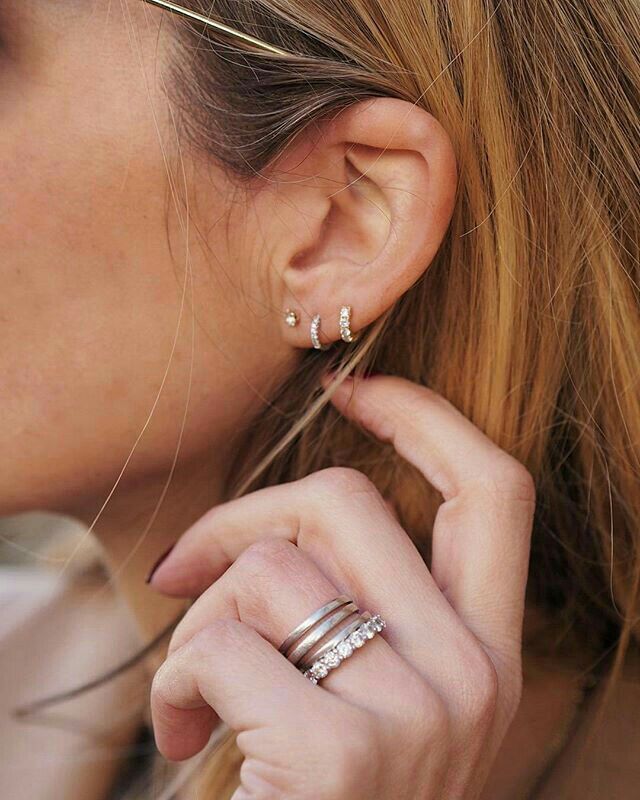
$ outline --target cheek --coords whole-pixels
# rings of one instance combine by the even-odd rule
[[[39,481],[44,488],[51,468],[70,482],[86,478],[85,465],[101,464],[94,478],[113,477],[145,420],[159,386],[170,354],[180,306],[182,277],[170,251],[167,228],[167,178],[156,123],[165,128],[162,97],[149,98],[135,55],[124,47],[116,70],[89,58],[85,69],[77,70],[73,53],[47,75],[33,76],[9,106],[3,102],[0,129],[0,333],[0,450],[15,454],[10,467],[0,466],[0,486],[6,491]],[[171,413],[186,378],[181,342],[163,403],[164,413]]]
[[[43,110],[44,119],[55,128],[24,138],[6,128],[0,135],[0,146],[6,157],[0,167],[0,184],[11,189],[0,198],[2,225],[0,229],[0,274],[5,290],[0,297],[4,320],[12,319],[11,337],[22,323],[42,344],[44,332],[61,340],[79,335],[89,348],[100,345],[103,321],[112,320],[112,335],[125,328],[130,304],[137,308],[139,322],[145,319],[147,305],[161,310],[162,301],[176,281],[172,273],[165,226],[165,184],[158,144],[151,142],[143,160],[130,144],[137,131],[132,127],[130,137],[108,141],[83,127],[92,118],[91,109],[77,109],[79,119],[58,117]],[[33,113],[25,115],[33,132],[44,122]]]
[[[62,43],[40,73],[0,84],[0,452],[11,455],[0,460],[0,515],[39,507],[73,512],[78,505],[97,506],[105,499],[144,427],[121,488],[155,474],[165,476],[180,439],[181,461],[214,451],[218,461],[231,460],[232,432],[257,409],[274,375],[274,358],[293,358],[290,352],[274,354],[271,316],[253,310],[267,307],[241,274],[242,254],[226,251],[228,241],[238,238],[225,232],[226,182],[211,164],[189,163],[190,208],[197,223],[189,227],[195,296],[188,290],[183,310],[184,236],[171,200],[166,166],[180,189],[183,177],[165,97],[152,81],[162,79],[157,31],[133,48],[126,26],[114,15],[114,31],[101,30],[100,47],[88,36],[78,37],[78,46]],[[187,398],[189,402],[186,428],[180,438]],[[202,246],[202,231],[213,249]],[[215,227],[220,241],[208,240]],[[191,299],[197,320],[192,326]]]
[[[6,290],[0,293],[1,318],[16,353],[22,341],[37,341],[40,349],[55,339],[59,345],[74,339],[84,347],[72,348],[79,359],[85,351],[87,369],[92,362],[91,352],[126,328],[130,302],[137,310],[138,321],[148,322],[147,306],[154,306],[158,312],[176,283],[171,266],[165,224],[166,174],[157,127],[166,116],[161,95],[147,90],[135,49],[121,41],[128,29],[119,19],[94,46],[82,30],[62,40],[51,51],[50,65],[30,68],[26,63],[1,78],[11,101],[0,101],[0,252],[0,278]],[[146,69],[152,69],[154,59],[152,50]]]

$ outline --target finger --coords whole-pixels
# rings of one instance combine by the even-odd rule
[[[321,718],[338,698],[332,699],[330,694],[321,692],[252,628],[235,619],[221,618],[212,620],[182,646],[172,652],[155,674],[151,692],[151,712],[156,746],[167,759],[179,761],[191,757],[201,750],[207,742],[216,722],[221,719],[237,732],[267,725],[276,728],[284,724],[302,734],[310,719]]]
[[[342,382],[331,398],[341,412],[384,441],[391,442],[400,455],[419,469],[430,483],[442,494],[445,501],[438,511],[433,532],[431,572],[452,605],[467,625],[490,650],[510,661],[519,652],[535,498],[535,487],[531,476],[524,466],[495,444],[443,397],[426,388],[401,378],[380,375],[358,381],[352,379]]]
[[[150,580],[152,586],[166,594],[185,597],[197,596],[219,577],[251,545],[265,538],[280,538],[296,544],[310,554],[334,582],[342,583],[355,572],[380,568],[388,584],[390,566],[396,565],[404,580],[409,579],[422,589],[438,593],[421,556],[399,523],[397,515],[391,504],[380,496],[375,487],[362,473],[347,468],[331,468],[314,473],[298,481],[267,487],[213,508],[186,531],[154,572]]]
[[[152,585],[166,592],[200,589],[201,585],[219,584],[249,549],[271,540],[294,543],[316,563],[339,593],[347,590],[361,608],[377,611],[390,623],[385,635],[394,649],[431,683],[441,696],[450,700],[455,713],[468,699],[459,695],[458,688],[466,678],[465,672],[476,673],[475,661],[466,657],[470,648],[481,649],[437,586],[421,556],[371,482],[354,470],[334,468],[315,473],[299,481],[269,487],[216,507],[184,534],[152,580]],[[261,592],[258,614],[263,613],[263,604],[269,600],[267,593]]]
[[[307,555],[294,545],[282,539],[267,539],[253,545],[244,552],[224,575],[196,600],[173,633],[169,648],[170,653],[180,648],[215,619],[235,618],[251,626],[277,649],[296,626],[310,614],[340,594],[350,595],[348,587],[336,587]],[[423,679],[391,648],[382,635],[378,635],[333,670],[322,681],[322,686],[349,702],[377,713],[404,717],[416,708],[416,695],[423,694]],[[411,691],[411,700],[405,704],[404,697]]]

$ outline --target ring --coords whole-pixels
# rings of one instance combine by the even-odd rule
[[[360,648],[369,640],[386,627],[386,623],[378,613],[368,619],[360,622],[359,626],[318,659],[307,669],[303,670],[303,674],[315,685],[332,670],[339,666],[342,662],[351,656],[355,650]]]
[[[373,616],[367,611],[361,613],[355,603],[345,595],[340,595],[316,610],[295,627],[278,648],[280,652],[304,674],[315,685],[332,670],[387,626],[379,614]]]
[[[363,612],[350,622],[340,627],[329,640],[315,648],[304,658],[296,665],[302,670],[306,669],[310,667],[330,650],[346,638],[353,632],[360,627],[363,622],[369,620],[372,615],[368,612]]]
[[[335,609],[350,602],[350,598],[345,595],[341,595],[327,603],[319,609],[311,614],[306,618],[288,635],[279,648],[279,652],[286,655],[286,653],[298,638],[303,635],[330,612]]]
[[[300,663],[304,656],[309,653],[320,640],[333,631],[339,623],[348,618],[353,616],[354,613],[358,613],[358,609],[354,602],[350,602],[337,609],[305,635],[301,639],[287,654],[287,658],[296,666]]]

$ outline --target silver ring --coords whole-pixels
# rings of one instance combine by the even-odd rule
[[[293,664],[297,666],[301,659],[322,639],[329,633],[335,629],[338,624],[347,618],[352,617],[354,613],[358,613],[358,608],[353,602],[349,602],[336,610],[300,638],[286,656]]]
[[[386,622],[377,614],[366,621],[361,623],[356,629],[343,639],[333,648],[329,650],[320,658],[316,659],[308,669],[302,670],[304,675],[315,685],[332,670],[339,666],[342,662],[351,656],[355,650],[361,647],[386,627]]]
[[[340,627],[332,637],[324,643],[315,648],[299,661],[297,665],[299,669],[304,670],[310,668],[314,662],[321,658],[338,644],[345,639],[371,617],[370,613],[365,611],[355,619]]]
[[[336,608],[351,602],[351,599],[345,595],[341,595],[327,603],[304,619],[301,623],[294,628],[279,647],[279,652],[285,655],[297,639],[305,633],[319,621]]]

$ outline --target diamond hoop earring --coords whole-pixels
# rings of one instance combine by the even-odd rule
[[[351,306],[347,305],[341,307],[339,318],[339,324],[341,339],[347,343],[353,342],[355,338],[351,331],[350,324],[351,326]]]
[[[326,349],[321,343],[319,337],[319,333],[321,317],[317,313],[312,319],[310,329],[310,336],[313,347],[320,350]]]

